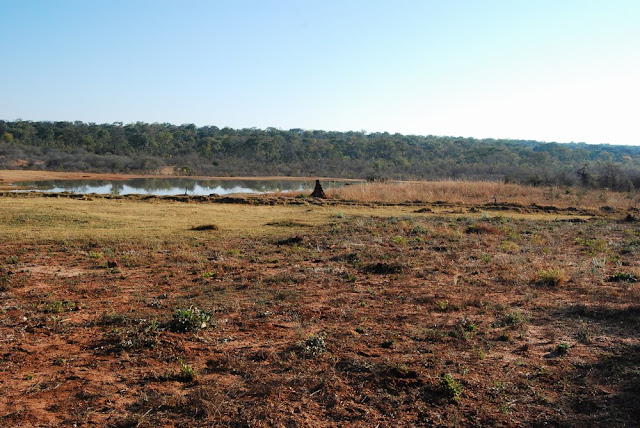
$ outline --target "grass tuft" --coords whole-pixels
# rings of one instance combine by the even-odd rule
[[[546,287],[558,287],[563,285],[567,282],[567,278],[565,274],[561,270],[557,269],[551,269],[549,270],[543,270],[539,273],[538,278],[538,285]]]

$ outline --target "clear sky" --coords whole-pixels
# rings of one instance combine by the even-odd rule
[[[532,139],[545,141],[623,144],[640,144],[640,0],[312,0],[0,0],[0,120],[60,120],[102,123],[137,121],[256,128],[388,131],[407,134]]]

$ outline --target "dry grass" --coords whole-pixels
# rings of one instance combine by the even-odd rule
[[[623,193],[603,190],[566,187],[535,187],[495,182],[436,181],[434,182],[411,182],[367,183],[351,185],[341,189],[328,192],[333,198],[366,202],[377,202],[400,203],[416,201],[428,202],[445,201],[449,203],[484,204],[496,202],[501,203],[516,203],[524,205],[536,204],[543,205],[552,205],[561,208],[571,207],[597,209],[603,206],[609,206],[620,209],[636,208],[640,206],[640,195],[638,191]]]
[[[186,203],[159,200],[151,201],[140,201],[125,199],[114,200],[98,198],[91,200],[81,200],[62,198],[25,197],[2,198],[2,209],[0,213],[0,240],[7,242],[18,240],[61,239],[152,240],[179,239],[218,239],[222,237],[279,235],[308,229],[337,218],[338,214],[402,216],[411,214],[412,209],[408,207],[384,207],[380,208],[292,205],[267,206],[263,205]],[[207,224],[215,224],[218,230],[198,231],[192,229]]]

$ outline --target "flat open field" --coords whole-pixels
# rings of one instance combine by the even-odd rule
[[[474,204],[460,202],[364,203],[277,196],[245,199],[82,197],[0,195],[0,426],[186,426],[640,426],[640,230],[636,196],[606,195],[608,208],[580,204],[564,207],[488,204],[484,195]]]

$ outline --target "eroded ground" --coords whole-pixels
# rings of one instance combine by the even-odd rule
[[[640,227],[637,221],[623,221],[621,217],[519,218],[509,213],[441,214],[427,211],[391,216],[386,212],[325,212],[310,223],[310,208],[301,205],[282,215],[281,210],[261,218],[258,226],[270,233],[248,234],[205,228],[139,240],[110,239],[107,235],[47,236],[47,224],[41,225],[41,238],[15,239],[0,245],[0,426],[407,426],[636,426],[640,424],[640,313],[638,281],[640,274]],[[5,213],[0,227],[17,227],[18,216]],[[200,217],[184,220],[186,225],[217,223]],[[126,221],[102,227],[136,227]],[[173,209],[169,202],[153,209]]]

